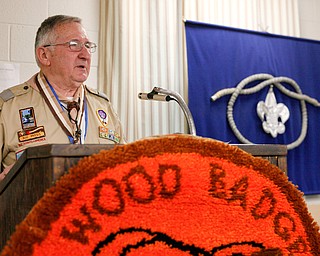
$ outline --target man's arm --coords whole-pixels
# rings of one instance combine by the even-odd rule
[[[1,159],[0,168],[1,166],[0,173],[0,181],[4,179],[4,178],[7,173],[6,171],[5,173],[5,169],[4,171],[2,166],[3,150],[3,125],[1,121],[0,122],[0,161]],[[1,109],[0,111],[0,121],[1,119]]]

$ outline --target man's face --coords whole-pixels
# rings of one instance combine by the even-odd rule
[[[50,80],[54,83],[69,87],[78,87],[82,83],[87,80],[90,71],[91,59],[91,55],[88,49],[84,47],[79,51],[71,51],[67,44],[65,45],[60,45],[51,47],[49,55],[48,54],[49,64],[48,68],[50,75]],[[50,42],[53,44],[58,44],[68,42],[72,40],[77,40],[83,43],[89,42],[89,40],[84,29],[81,24],[74,22],[60,25],[56,27],[55,32],[57,36],[54,42]]]

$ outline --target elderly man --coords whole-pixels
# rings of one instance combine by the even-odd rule
[[[75,143],[82,144],[121,143],[125,142],[120,121],[106,96],[87,87],[84,83],[89,76],[91,60],[91,54],[96,51],[96,44],[90,41],[79,18],[61,15],[57,15],[48,18],[43,22],[37,32],[35,43],[35,55],[40,71],[29,80],[24,83],[5,90],[0,95],[0,148],[1,169],[0,180],[2,179],[24,150],[28,147],[46,144],[56,144]]]

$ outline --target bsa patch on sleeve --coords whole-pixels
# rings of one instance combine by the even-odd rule
[[[37,126],[36,121],[35,115],[33,107],[29,107],[31,108],[20,109],[19,112],[22,129],[22,130],[17,132],[19,142],[22,143],[27,141],[36,140],[45,137],[45,133],[44,126]]]
[[[102,109],[97,109],[96,112],[99,120],[101,124],[105,127],[107,126],[108,122],[108,116],[106,112]]]
[[[20,118],[21,123],[22,127],[23,130],[32,128],[36,127],[36,123],[34,111],[33,107],[29,107],[31,108],[21,109],[19,110]]]
[[[18,136],[19,142],[23,142],[39,138],[44,137],[45,137],[45,133],[44,126],[40,126],[27,130],[23,130],[18,132]]]

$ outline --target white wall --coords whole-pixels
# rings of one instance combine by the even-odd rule
[[[298,0],[299,5],[300,25],[300,33],[302,38],[314,39],[315,40],[320,40],[320,28],[319,30],[320,22],[320,18],[319,14],[320,6],[320,0]],[[307,202],[308,208],[313,217],[317,222],[320,226],[320,195],[310,195],[305,197]],[[320,95],[317,99],[320,100]],[[309,122],[313,122],[310,119]]]
[[[99,21],[99,0],[92,0],[88,1],[84,0],[30,0],[26,1],[18,0],[1,0],[0,23],[0,62],[20,63],[20,82],[23,82],[31,77],[35,73],[39,71],[35,61],[34,54],[34,42],[36,32],[42,21],[49,16],[59,14],[63,14],[81,17],[91,41],[98,43]],[[98,51],[93,54],[91,73],[86,84],[91,87],[97,88],[97,77]],[[1,84],[1,87],[6,86]]]

